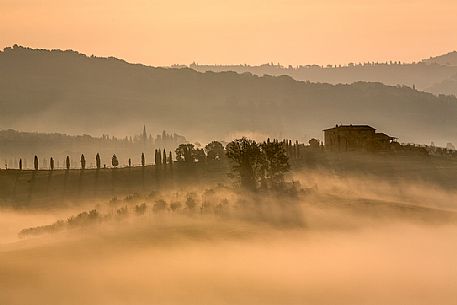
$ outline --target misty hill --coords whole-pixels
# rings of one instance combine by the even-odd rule
[[[427,63],[428,64],[435,64],[449,66],[457,66],[457,51],[452,51],[452,52],[442,55],[423,60],[423,62]]]
[[[156,130],[174,130],[193,139],[220,139],[228,136],[253,133],[278,137],[286,135],[304,140],[310,137],[322,138],[322,130],[337,123],[369,124],[406,142],[428,143],[433,139],[436,143],[457,142],[457,101],[454,97],[440,96],[418,91],[406,86],[387,86],[380,83],[357,82],[350,85],[344,84],[336,85],[296,81],[288,76],[258,76],[247,73],[224,72],[220,73],[210,72],[202,73],[189,69],[158,68],[128,63],[120,59],[91,57],[73,51],[47,50],[35,50],[16,46],[0,52],[0,128],[13,128],[25,130],[53,131],[60,130],[70,133],[110,133],[124,136],[138,130],[138,126],[144,123]],[[435,67],[421,64],[432,72]],[[402,65],[385,67],[402,69]]]
[[[316,82],[321,82],[335,84],[349,84],[360,81],[376,82],[380,82],[387,85],[404,85],[437,94],[443,93],[457,95],[457,86],[453,82],[444,88],[439,84],[446,83],[451,79],[457,77],[457,65],[438,64],[447,60],[437,60],[436,63],[423,61],[419,63],[405,64],[398,62],[376,63],[351,63],[345,66],[339,66],[329,65],[324,67],[317,65],[310,65],[294,67],[291,66],[287,67],[277,64],[266,64],[258,66],[240,65],[200,65],[193,63],[189,67],[200,72],[212,71],[216,72],[229,71],[233,71],[239,73],[245,73],[247,72],[261,76],[264,75],[272,75],[276,76],[287,75],[297,80]]]

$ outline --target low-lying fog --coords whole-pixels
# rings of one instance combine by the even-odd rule
[[[381,181],[368,177],[337,177],[328,173],[304,173],[296,176],[301,182],[298,192],[262,195],[241,194],[230,187],[204,186],[200,189],[172,190],[108,202],[87,203],[83,206],[66,209],[31,211],[0,210],[0,304],[12,305],[123,304],[401,304],[457,304],[457,217],[454,213],[457,194],[425,185]]]

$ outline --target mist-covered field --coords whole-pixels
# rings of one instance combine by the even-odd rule
[[[149,194],[139,194],[116,200],[91,202],[64,208],[0,211],[0,304],[37,304],[41,305],[66,304],[316,304],[455,304],[457,297],[457,217],[455,205],[457,192],[421,183],[395,182],[367,176],[339,176],[323,171],[294,172],[295,185],[285,192],[244,193],[231,186],[204,185],[190,188],[169,189]]]

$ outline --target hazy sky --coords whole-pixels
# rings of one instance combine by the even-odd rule
[[[457,49],[457,0],[451,0],[251,0],[191,0],[122,0],[104,0],[100,1],[80,0],[0,0],[0,48],[17,44],[39,48],[74,49],[84,53],[105,56],[112,55],[133,62],[140,62],[153,65],[167,65],[175,63],[189,64],[193,61],[200,63],[243,63],[256,64],[270,62],[286,64],[342,64],[354,61],[381,61],[390,60],[413,61]]]

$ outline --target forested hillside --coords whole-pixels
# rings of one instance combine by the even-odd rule
[[[450,52],[447,56],[443,56],[431,58],[418,63],[413,63],[387,62],[381,63],[377,62],[351,63],[347,65],[330,65],[326,66],[312,65],[307,65],[295,67],[291,66],[286,67],[278,64],[266,64],[258,66],[240,65],[204,65],[192,64],[188,67],[200,72],[213,71],[213,72],[232,71],[243,73],[249,72],[260,76],[265,75],[287,75],[297,80],[316,82],[322,82],[334,84],[349,84],[360,81],[376,82],[380,82],[387,85],[405,85],[436,94],[441,94],[443,93],[457,95],[457,84],[454,83],[446,88],[440,86],[441,83],[445,83],[449,80],[457,77],[457,59]]]
[[[380,83],[357,82],[349,85],[336,85],[296,81],[288,76],[258,76],[247,73],[224,72],[220,73],[210,72],[202,73],[189,69],[158,68],[128,63],[119,59],[90,57],[73,51],[45,50],[35,50],[16,46],[0,52],[0,128],[10,128],[42,131],[97,134],[108,133],[123,136],[134,133],[143,124],[150,126],[152,130],[173,130],[194,140],[222,139],[236,134],[253,132],[280,137],[284,135],[301,139],[312,137],[322,138],[321,130],[337,123],[360,123],[369,124],[406,142],[429,143],[433,140],[437,143],[457,142],[457,98],[447,96],[437,96],[405,86],[387,86]]]

